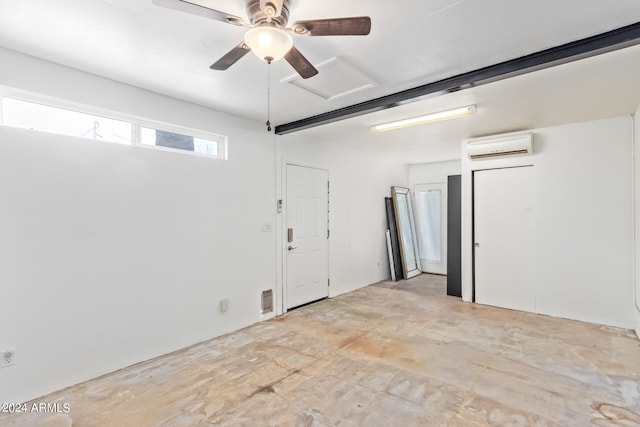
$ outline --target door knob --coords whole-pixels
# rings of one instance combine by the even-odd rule
[[[290,251],[296,249],[298,248],[296,247],[292,247],[290,244],[288,247],[289,252]]]

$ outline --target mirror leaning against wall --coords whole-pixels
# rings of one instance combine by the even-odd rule
[[[395,212],[401,256],[403,272],[406,279],[417,276],[421,273],[419,252],[411,196],[408,188],[392,186],[391,193]]]

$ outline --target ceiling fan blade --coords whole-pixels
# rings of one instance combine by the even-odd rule
[[[357,17],[313,20],[297,21],[291,27],[295,34],[314,36],[333,36],[356,35],[369,35],[371,27],[371,21],[370,17],[364,16],[362,17]]]
[[[216,10],[209,8],[184,0],[152,0],[152,3],[158,6],[164,7],[188,13],[190,14],[204,17],[222,22],[229,23],[236,25],[240,25],[249,26],[242,18]]]
[[[306,79],[314,76],[318,74],[318,70],[302,55],[298,49],[294,45],[284,57],[287,62],[295,69],[302,78]]]
[[[271,18],[280,16],[282,11],[282,7],[285,0],[260,0],[260,9],[264,12],[266,16]]]
[[[210,69],[217,70],[226,70],[240,59],[245,55],[251,50],[243,41],[240,44],[236,46],[217,61],[209,67]]]

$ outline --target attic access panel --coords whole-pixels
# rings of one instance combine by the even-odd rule
[[[281,83],[289,83],[323,98],[328,101],[366,89],[377,86],[377,83],[370,77],[363,72],[341,58],[334,57],[317,65],[316,68],[321,72],[317,75],[308,79],[304,79],[296,74],[281,80]]]

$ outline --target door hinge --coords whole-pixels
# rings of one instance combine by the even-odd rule
[[[331,238],[330,237],[330,232],[328,228],[327,230],[327,239]]]
[[[330,287],[330,279],[328,279],[328,287]]]

